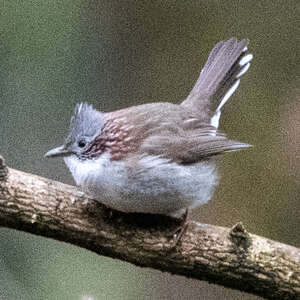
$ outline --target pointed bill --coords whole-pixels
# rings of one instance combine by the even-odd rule
[[[43,156],[48,157],[50,157],[63,156],[71,153],[67,150],[64,146],[63,144],[62,146],[60,146],[49,151]]]

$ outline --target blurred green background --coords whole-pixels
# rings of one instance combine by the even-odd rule
[[[208,56],[209,52],[216,42],[234,36],[251,39],[249,49],[254,55],[252,66],[243,79],[239,89],[226,106],[222,114],[221,127],[231,137],[254,145],[254,149],[227,155],[219,159],[220,183],[211,202],[193,211],[191,218],[200,222],[229,227],[241,220],[250,232],[300,247],[300,203],[299,199],[300,151],[300,85],[299,70],[300,1],[114,1],[53,0],[43,1],[11,1],[0,1],[0,152],[11,167],[71,184],[74,184],[62,160],[47,160],[42,157],[46,151],[63,141],[75,103],[87,101],[102,110],[107,111],[147,102],[164,101],[179,103],[187,96]],[[253,296],[206,283],[147,269],[142,269],[123,262],[99,256],[79,248],[55,241],[1,228],[0,233],[0,299],[213,299],[260,299]]]

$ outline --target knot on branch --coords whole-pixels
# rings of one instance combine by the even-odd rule
[[[249,234],[242,223],[243,222],[239,222],[233,226],[230,231],[229,236],[230,234],[230,239],[233,244],[241,250],[246,251],[250,247],[252,242]]]
[[[7,178],[8,170],[5,164],[5,160],[4,160],[3,156],[0,155],[0,181],[4,181]]]

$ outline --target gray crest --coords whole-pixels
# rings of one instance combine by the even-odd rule
[[[68,136],[66,140],[66,144],[71,144],[78,140],[82,138],[87,138],[85,139],[91,140],[95,137],[101,133],[101,130],[104,124],[103,114],[95,109],[94,110],[93,106],[86,103],[81,103],[76,105],[75,110],[70,122],[70,126]]]

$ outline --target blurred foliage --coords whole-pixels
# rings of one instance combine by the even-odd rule
[[[221,127],[230,137],[253,144],[254,148],[248,151],[226,155],[219,160],[220,184],[213,199],[206,205],[194,211],[193,218],[200,221],[229,227],[240,220],[252,232],[300,247],[299,225],[300,125],[299,80],[300,1],[150,1],[57,1],[0,1],[0,150],[10,166],[68,183],[73,182],[61,160],[44,160],[43,155],[48,149],[61,143],[68,125],[70,116],[75,104],[82,101],[88,101],[101,110],[107,111],[145,102],[164,101],[179,103],[189,93],[211,49],[216,42],[233,36],[250,38],[250,49],[255,57],[249,72],[243,79],[239,90],[225,107],[222,117]],[[151,299],[256,299],[256,297],[200,282],[151,270],[141,269],[119,261],[114,261],[65,244],[6,229],[0,229],[0,299],[85,299]]]

